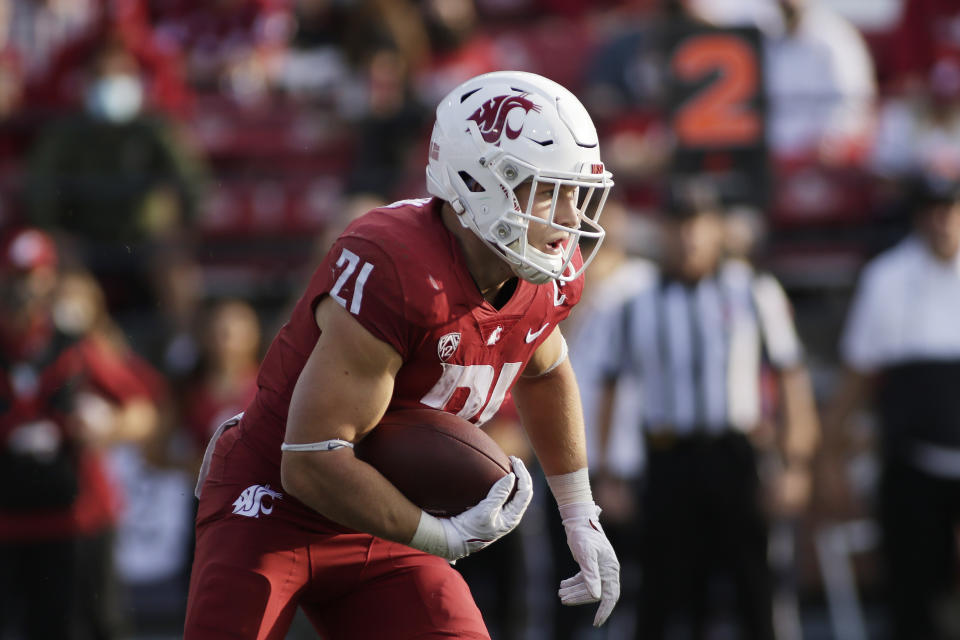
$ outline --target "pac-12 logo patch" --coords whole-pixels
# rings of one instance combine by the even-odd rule
[[[247,517],[259,518],[259,514],[269,515],[273,510],[275,500],[279,500],[283,497],[281,493],[273,490],[267,485],[252,485],[243,491],[233,504],[234,508],[233,513],[239,515]]]
[[[438,355],[441,361],[445,362],[447,360],[455,353],[460,343],[461,335],[459,332],[452,332],[441,337],[438,342]]]

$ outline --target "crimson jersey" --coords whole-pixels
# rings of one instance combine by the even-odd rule
[[[521,279],[511,299],[498,310],[484,299],[470,275],[458,242],[441,221],[442,200],[428,199],[401,202],[369,212],[349,226],[333,246],[266,355],[260,369],[257,392],[240,425],[242,437],[258,449],[271,468],[275,485],[279,487],[279,467],[287,413],[294,385],[320,334],[313,315],[319,301],[329,294],[372,334],[390,345],[403,357],[390,405],[391,409],[432,407],[450,412],[480,424],[494,415],[537,347],[547,338],[581,297],[583,278],[563,285],[552,283],[537,286]],[[575,264],[578,269],[582,260],[577,254]]]

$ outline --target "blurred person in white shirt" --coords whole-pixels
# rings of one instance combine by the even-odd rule
[[[720,26],[757,26],[764,34],[764,72],[769,111],[768,138],[771,150],[779,156],[791,157],[812,155],[828,163],[842,163],[863,156],[871,136],[876,85],[873,61],[863,37],[852,24],[820,0],[688,0],[691,10],[703,19]]]

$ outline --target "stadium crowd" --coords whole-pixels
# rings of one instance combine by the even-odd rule
[[[839,392],[844,368],[870,374],[896,360],[871,356],[863,309],[844,323],[863,265],[907,234],[917,209],[960,200],[960,6],[950,0],[214,0],[0,0],[0,348],[4,373],[0,403],[0,475],[13,498],[0,500],[0,639],[59,635],[18,636],[14,628],[66,619],[79,638],[176,637],[183,621],[195,512],[193,485],[206,442],[220,423],[243,409],[253,394],[261,351],[286,319],[297,292],[346,223],[371,208],[425,191],[423,171],[435,105],[453,86],[477,74],[500,69],[528,70],[558,81],[582,99],[598,127],[602,154],[617,184],[602,220],[609,237],[589,271],[584,299],[565,329],[583,389],[597,499],[624,566],[624,596],[607,629],[591,632],[585,613],[555,610],[552,590],[554,567],[552,512],[535,502],[517,533],[458,567],[467,577],[494,638],[627,638],[640,626],[642,500],[651,440],[642,433],[634,379],[609,387],[609,368],[593,360],[611,328],[588,330],[635,283],[637,260],[663,260],[662,214],[671,215],[670,186],[692,179],[709,181],[722,217],[724,254],[774,275],[786,293],[823,426],[800,455],[806,474],[777,485],[782,459],[760,454],[759,474],[792,508],[770,507],[769,557],[776,638],[960,638],[960,597],[932,590],[940,634],[893,619],[882,540],[890,541],[891,498],[879,518],[874,507],[889,482],[875,414]],[[735,33],[753,64],[757,86],[752,86],[738,48],[700,80],[716,81],[712,117],[741,123],[759,117],[754,136],[716,144],[717,152],[696,153],[701,121],[687,117],[696,99],[678,89],[677,77],[697,77],[696,59],[677,54],[687,33]],[[17,413],[41,394],[47,369],[86,368],[93,382],[75,393],[77,432],[51,436],[49,425]],[[767,359],[759,376],[762,427],[754,441],[775,442],[783,404]],[[532,461],[509,408],[485,426],[507,452]],[[23,457],[72,480],[25,487]],[[940,485],[899,484],[899,491],[956,493],[957,465]],[[715,611],[707,616],[714,637],[728,637],[736,617]],[[61,437],[85,452],[78,470],[56,456]],[[40,562],[76,568],[56,583],[36,578]],[[63,511],[64,518],[34,517],[24,493]],[[956,499],[926,506],[956,528]],[[943,358],[960,358],[959,321],[953,324]],[[957,537],[943,541],[945,561],[956,567]],[[926,584],[953,579],[919,571],[906,576]],[[944,429],[960,430],[960,414],[949,413]],[[718,584],[719,603],[730,605],[729,585]],[[290,637],[312,637],[296,625]]]

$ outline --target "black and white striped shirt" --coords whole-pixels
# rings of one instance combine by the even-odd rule
[[[747,432],[761,419],[761,366],[765,361],[778,370],[800,365],[802,352],[786,296],[774,277],[756,272],[745,262],[730,260],[723,263],[714,275],[691,284],[669,279],[657,268],[648,269],[649,277],[618,310],[618,322],[611,324],[613,334],[607,343],[603,359],[605,374],[611,378],[629,374],[639,380],[644,427],[652,432],[673,431],[680,436],[698,433],[717,434],[730,427]]]

